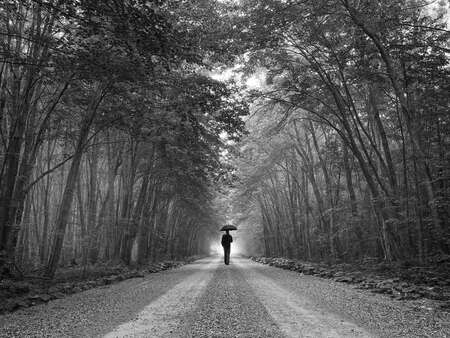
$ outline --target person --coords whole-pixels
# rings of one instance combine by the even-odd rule
[[[229,230],[226,230],[226,235],[225,233],[222,237],[221,243],[224,249],[224,263],[227,265],[229,265],[230,255],[230,251],[231,243],[233,242],[233,238],[232,237],[229,233]]]

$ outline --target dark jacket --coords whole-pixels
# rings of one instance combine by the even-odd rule
[[[224,234],[222,237],[222,238],[221,242],[222,246],[227,247],[231,246],[230,245],[233,241],[232,236],[228,234]]]

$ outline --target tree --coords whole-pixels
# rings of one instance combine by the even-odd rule
[[[448,86],[448,69],[443,45],[448,36],[440,17],[432,18],[423,3],[414,1],[375,2],[327,1],[258,1],[242,3],[247,28],[241,39],[249,50],[248,68],[263,67],[267,70],[267,86],[254,95],[257,99],[255,115],[268,110],[277,117],[267,126],[258,122],[252,132],[265,127],[273,148],[264,151],[278,155],[265,160],[272,162],[271,177],[260,177],[259,181],[265,192],[259,198],[263,227],[267,227],[267,234],[275,232],[275,243],[266,242],[272,254],[286,254],[285,248],[292,245],[286,238],[296,238],[296,245],[305,245],[300,239],[298,230],[286,221],[298,222],[297,209],[307,216],[302,227],[309,227],[309,213],[313,213],[317,238],[315,247],[327,248],[325,252],[320,249],[317,257],[344,258],[349,254],[350,233],[356,233],[358,243],[376,237],[370,255],[381,256],[388,260],[414,258],[422,259],[425,251],[448,252],[447,218],[436,202],[436,194],[449,196],[431,182],[445,178],[438,175],[440,165],[431,161],[433,140],[422,127],[425,120],[433,125],[445,118],[442,110],[441,91]],[[437,99],[422,106],[423,93],[429,89]],[[370,229],[362,229],[361,219],[374,219]],[[351,254],[351,258],[368,254],[362,250]],[[302,194],[294,200],[297,187],[291,183],[295,181]],[[346,190],[341,183],[341,172],[346,176]],[[293,231],[294,236],[284,235],[283,231]],[[413,203],[421,208],[411,210]],[[424,238],[424,228],[429,230]]]
[[[246,105],[237,98],[235,87],[212,80],[207,74],[211,67],[234,59],[231,52],[224,53],[223,43],[228,38],[218,26],[230,27],[220,12],[224,6],[202,1],[189,3],[168,1],[80,2],[30,1],[10,1],[1,5],[2,45],[0,53],[3,57],[0,78],[2,152],[0,230],[0,250],[7,249],[10,261],[15,261],[27,270],[45,265],[45,274],[52,278],[59,264],[80,260],[84,266],[94,262],[120,259],[129,264],[165,256],[175,256],[193,254],[204,248],[197,243],[202,239],[201,232],[213,223],[214,211],[208,202],[213,194],[212,183],[222,170],[219,156],[225,146],[219,135],[224,132],[237,141],[245,127],[240,117],[248,113]],[[184,241],[179,236],[186,231],[193,234]]]

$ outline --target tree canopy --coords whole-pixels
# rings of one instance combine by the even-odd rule
[[[229,216],[253,232],[254,249],[270,256],[282,255],[310,259],[351,260],[372,256],[388,260],[423,259],[434,254],[450,253],[449,114],[448,6],[443,2],[432,5],[422,0],[371,1],[337,0],[252,0],[230,1],[133,0],[117,1],[7,0],[0,3],[0,248],[2,264],[17,272],[37,270],[52,278],[58,266],[74,261],[84,264],[117,261],[128,264],[166,257],[180,257],[207,251],[219,223]],[[247,80],[257,73],[265,79],[255,87],[245,89]],[[228,81],[212,75],[222,70],[235,74]]]

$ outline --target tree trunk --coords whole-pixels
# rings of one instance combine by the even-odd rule
[[[77,181],[83,153],[89,134],[90,129],[96,114],[98,106],[101,103],[104,93],[99,87],[96,94],[93,98],[87,111],[87,115],[84,119],[81,126],[79,135],[75,149],[74,154],[67,178],[61,202],[55,224],[55,232],[53,238],[53,243],[45,273],[47,277],[53,278],[60,258],[63,242],[68,220],[70,215],[75,187]]]

